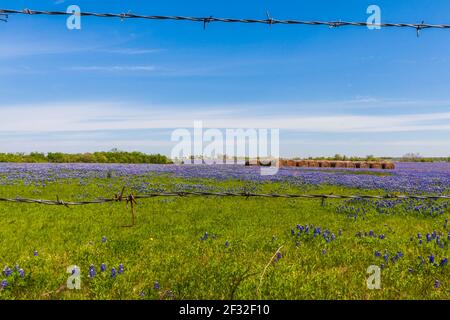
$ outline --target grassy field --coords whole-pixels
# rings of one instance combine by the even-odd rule
[[[137,208],[137,224],[133,227],[122,227],[130,223],[130,210],[122,203],[69,207],[6,203],[0,203],[0,267],[8,266],[13,271],[15,264],[24,270],[24,278],[15,270],[8,278],[3,271],[0,278],[8,283],[0,292],[0,299],[361,299],[448,299],[450,267],[430,264],[428,256],[433,254],[437,264],[450,253],[445,222],[450,212],[431,217],[400,210],[394,214],[381,214],[370,208],[362,214],[352,215],[336,209],[344,204],[344,200],[327,200],[322,207],[320,200],[285,199],[191,197],[187,198],[156,198],[139,201]],[[94,179],[81,183],[69,180],[51,183],[44,187],[22,185],[0,186],[1,197],[23,197],[71,200],[91,199],[100,196],[110,197],[126,183],[130,191],[147,181],[156,188],[174,189],[184,187],[214,186],[221,190],[247,188],[258,191],[283,192],[298,192],[285,183],[250,184],[239,181],[222,181],[177,179],[165,176],[147,175],[126,180],[122,178]],[[300,192],[347,194],[377,194],[376,190],[364,191],[332,186],[308,187]],[[381,275],[381,290],[368,290],[366,283],[368,266],[384,264]],[[67,268],[72,265],[79,266],[81,273],[81,290],[69,290],[65,285],[68,277]],[[444,244],[443,248],[425,240],[425,234],[437,231]],[[299,235],[297,225],[309,225],[310,230]],[[313,237],[313,228],[321,227],[321,234]],[[95,269],[95,276],[91,279],[89,272],[91,263]],[[423,234],[423,244],[418,244],[417,233]],[[114,277],[110,276],[113,266],[118,274]],[[124,273],[119,273],[119,264],[123,264]],[[106,264],[106,271],[99,270],[102,263]],[[355,203],[354,208],[367,206]],[[280,255],[274,255],[281,246]],[[386,252],[389,262],[383,260]],[[421,263],[420,255],[426,262]]]

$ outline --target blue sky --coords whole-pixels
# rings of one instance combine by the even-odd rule
[[[64,17],[10,15],[8,23],[0,23],[0,139],[0,152],[60,151],[71,152],[106,150],[113,148],[170,154],[174,143],[169,140],[173,128],[192,128],[194,120],[202,120],[206,127],[280,128],[282,156],[310,156],[342,154],[357,155],[399,156],[410,151],[429,156],[448,156],[450,144],[450,30],[424,30],[419,38],[410,29],[386,29],[371,31],[365,28],[341,28],[228,24],[211,23],[204,31],[201,23],[83,18],[81,30],[67,30]],[[273,17],[312,20],[367,20],[366,8],[372,3],[381,6],[383,22],[412,22],[445,23],[449,21],[450,1],[369,1],[359,0],[337,1],[234,1],[86,1],[42,1],[0,0],[0,8],[64,10],[71,4],[79,5],[83,11],[129,12],[146,14],[265,18],[267,9]]]

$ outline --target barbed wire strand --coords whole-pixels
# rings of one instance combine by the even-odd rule
[[[262,193],[236,192],[215,192],[193,191],[181,191],[179,192],[162,192],[123,196],[123,192],[119,195],[117,195],[112,198],[98,198],[93,200],[79,201],[62,201],[58,196],[56,200],[35,199],[18,197],[14,198],[8,198],[0,197],[0,202],[29,203],[48,205],[57,205],[72,206],[96,204],[126,201],[124,202],[136,204],[136,200],[160,197],[186,197],[190,196],[231,197],[243,197],[248,198],[252,197],[269,198],[282,198],[293,199],[297,198],[310,199],[342,199],[391,200],[405,200],[409,199],[422,200],[431,200],[446,199],[450,200],[450,195],[394,195],[390,194],[382,195],[348,195],[326,194],[284,194]]]
[[[418,23],[375,23],[351,21],[313,21],[289,19],[284,20],[271,17],[266,11],[267,19],[230,18],[222,18],[210,16],[206,17],[178,16],[154,15],[147,15],[135,14],[130,11],[126,13],[110,13],[82,12],[78,13],[61,11],[49,11],[25,9],[23,10],[0,9],[0,13],[7,16],[16,14],[29,15],[42,15],[59,16],[78,15],[84,17],[113,18],[118,18],[122,20],[129,19],[162,20],[183,21],[198,22],[203,24],[204,30],[207,24],[215,22],[226,23],[259,24],[267,24],[271,26],[276,24],[285,25],[327,26],[331,28],[343,27],[347,26],[360,27],[401,28],[411,28],[416,30],[418,35],[422,29],[450,29],[450,24],[438,24]]]
[[[324,206],[325,199],[343,199],[358,200],[362,199],[371,200],[385,200],[390,199],[405,200],[409,199],[422,200],[427,200],[450,199],[450,195],[396,195],[388,194],[380,196],[378,195],[347,195],[325,194],[284,194],[262,193],[238,192],[214,192],[194,191],[164,192],[150,193],[138,195],[132,195],[124,196],[125,186],[120,193],[111,198],[98,198],[93,200],[81,201],[62,201],[57,194],[56,200],[35,199],[18,197],[14,198],[8,198],[0,197],[0,202],[5,202],[27,204],[54,205],[62,205],[66,207],[108,203],[115,202],[126,202],[126,208],[130,203],[131,213],[131,224],[124,227],[131,227],[135,225],[136,219],[135,207],[138,199],[146,199],[158,197],[181,197],[194,196],[217,197],[244,197],[247,199],[251,197],[272,198],[299,199],[321,199],[321,205]]]

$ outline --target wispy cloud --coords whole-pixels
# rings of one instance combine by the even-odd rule
[[[109,53],[113,54],[132,55],[140,55],[156,53],[163,51],[165,50],[161,49],[155,49],[135,48],[123,48],[119,49],[98,49],[95,51],[100,52]]]
[[[157,105],[131,105],[133,104],[80,102],[80,103],[66,103],[47,105],[7,106],[0,107],[2,114],[0,121],[0,131],[19,132],[31,131],[42,132],[67,131],[149,129],[161,128],[192,128],[194,121],[202,120],[205,127],[216,128],[275,128],[300,132],[325,133],[352,133],[401,132],[450,131],[450,112],[390,115],[375,116],[371,115],[348,115],[342,114],[314,115],[310,113],[306,116],[296,115],[259,114],[255,109],[250,110],[236,106],[214,106],[209,109],[203,109],[184,107]]]
[[[155,71],[157,67],[153,66],[145,65],[125,66],[119,65],[114,65],[112,66],[80,66],[66,67],[62,68],[62,70],[69,71],[83,71],[104,72],[146,72]]]

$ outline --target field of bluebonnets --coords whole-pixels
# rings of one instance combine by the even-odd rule
[[[448,264],[450,237],[449,224],[450,200],[331,200],[297,199],[217,197],[167,197],[140,200],[136,206],[137,222],[134,227],[123,227],[130,223],[130,209],[118,202],[75,207],[53,206],[0,202],[0,299],[448,299],[450,295],[450,268]],[[275,176],[261,176],[259,168],[229,165],[4,164],[0,164],[0,197],[23,197],[43,199],[74,201],[113,196],[125,186],[128,193],[135,194],[164,191],[242,191],[284,193],[367,194],[450,194],[450,163],[398,163],[395,170],[283,168]],[[381,289],[372,290],[367,288],[368,268],[371,264],[381,267]],[[74,269],[81,274],[80,289],[69,289],[66,284]]]

